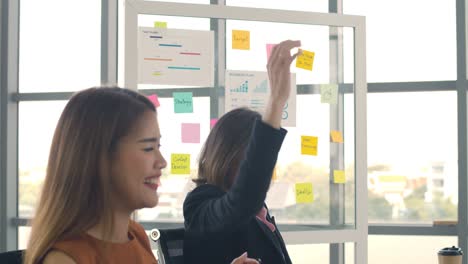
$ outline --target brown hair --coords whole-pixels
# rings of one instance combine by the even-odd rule
[[[246,108],[238,108],[227,113],[221,117],[211,131],[204,145],[199,157],[198,177],[193,180],[197,185],[206,184],[206,183],[215,185],[226,191],[230,188],[233,183],[243,157],[252,132],[255,120],[261,118],[259,113]]]
[[[32,222],[32,230],[25,256],[24,263],[31,264],[40,263],[55,242],[81,234],[101,222],[109,229],[104,232],[104,236],[109,236],[113,231],[113,209],[110,199],[109,189],[112,184],[112,178],[109,172],[113,157],[120,139],[128,134],[140,117],[147,111],[156,111],[154,105],[144,96],[134,91],[117,87],[101,88],[96,87],[78,92],[70,99],[62,113],[57,125],[52,142],[45,179],[39,203],[36,210],[36,214]]]

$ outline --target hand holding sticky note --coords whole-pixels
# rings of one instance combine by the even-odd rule
[[[310,51],[300,49],[299,51],[302,52],[297,56],[296,61],[296,66],[297,68],[301,68],[307,70],[312,71],[315,53]]]
[[[232,30],[232,49],[249,50],[250,50],[250,33],[249,31],[241,30]]]
[[[316,156],[317,154],[318,137],[310,136],[301,136],[301,154],[306,155],[311,155]]]
[[[296,203],[312,203],[314,199],[313,188],[313,187],[312,183],[296,183],[295,185]]]
[[[334,183],[346,183],[346,181],[345,172],[341,170],[334,170]]]
[[[190,154],[171,154],[171,174],[190,174]]]

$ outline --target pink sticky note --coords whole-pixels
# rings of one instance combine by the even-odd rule
[[[153,103],[155,107],[159,107],[160,105],[158,98],[159,97],[155,94],[153,94],[146,97]]]
[[[182,142],[185,143],[200,143],[200,124],[196,123],[182,123],[181,129],[182,138]]]
[[[266,44],[267,56],[267,60],[268,60],[271,54],[273,47],[277,45],[275,44]]]
[[[210,128],[213,128],[217,122],[219,120],[217,119],[211,119],[210,122]]]

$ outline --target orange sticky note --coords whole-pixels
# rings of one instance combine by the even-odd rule
[[[153,103],[155,107],[159,107],[160,105],[158,98],[159,97],[155,94],[153,94],[146,97]]]
[[[311,155],[316,156],[317,154],[318,137],[310,136],[301,136],[301,154],[306,155]]]
[[[346,183],[346,181],[345,172],[341,170],[334,170],[334,183]]]
[[[300,51],[302,52],[301,54],[297,56],[296,62],[296,66],[297,68],[301,68],[307,70],[312,71],[315,53],[310,51],[302,50]]]
[[[190,174],[190,154],[171,154],[171,174]]]
[[[250,31],[240,30],[232,30],[232,49],[249,50],[250,50]]]
[[[343,143],[343,139],[342,134],[340,131],[333,130],[330,132],[331,140],[332,142],[339,143]]]
[[[314,200],[313,187],[312,183],[296,183],[295,185],[296,203],[312,203]]]

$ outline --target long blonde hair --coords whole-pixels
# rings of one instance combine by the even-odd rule
[[[145,111],[156,111],[154,105],[144,96],[134,91],[115,87],[109,88],[91,88],[77,93],[68,102],[58,122],[52,142],[45,179],[39,203],[36,210],[36,214],[32,221],[32,231],[24,259],[24,264],[31,264],[40,263],[44,257],[56,242],[82,234],[98,223],[103,223],[106,228],[104,235],[110,235],[113,230],[113,209],[110,199],[110,193],[109,189],[112,184],[112,178],[109,174],[111,163],[119,140],[127,134]]]

